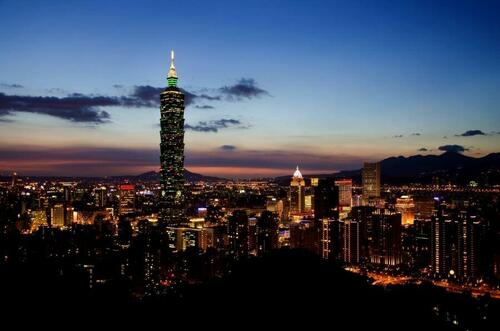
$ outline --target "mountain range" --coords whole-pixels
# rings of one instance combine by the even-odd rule
[[[390,184],[419,183],[425,184],[430,183],[438,179],[441,184],[451,183],[464,185],[472,181],[485,185],[500,185],[500,153],[494,153],[478,158],[471,157],[455,152],[446,152],[440,155],[416,155],[408,157],[399,156],[387,158],[381,161],[381,170],[382,182]],[[305,175],[306,180],[313,177],[326,178],[351,178],[356,183],[361,183],[361,169],[345,170],[334,173],[313,174]],[[150,182],[159,180],[159,172],[151,171],[139,175],[125,176],[112,176],[106,178],[118,181],[128,180],[132,182],[141,181]],[[208,176],[192,172],[186,169],[185,177],[188,182],[204,181],[211,182],[225,180],[223,178]],[[275,177],[276,182],[282,185],[289,185],[291,175]],[[88,181],[101,181],[102,177],[82,178],[76,177],[63,177],[69,180],[81,179]],[[32,178],[61,179],[61,177],[29,176]],[[9,181],[11,176],[0,176],[0,180]]]
[[[400,156],[387,158],[381,161],[381,175],[383,183],[430,183],[437,179],[442,183],[468,184],[472,180],[482,184],[491,185],[500,184],[500,153],[492,153],[480,158],[469,157],[459,153],[453,152],[446,152],[440,155],[418,155],[407,157]],[[361,169],[354,170],[344,170],[336,173],[311,175],[303,176],[307,178],[316,177],[352,178],[356,182],[361,183]],[[290,180],[290,176],[282,176],[275,179],[280,183],[285,183]]]
[[[189,171],[189,170],[185,169],[184,178],[185,176],[186,181],[191,182],[201,181],[212,182],[216,181],[225,180],[222,178],[210,176],[207,176]],[[146,181],[159,181],[159,172],[154,171],[150,171],[136,176],[129,176],[126,178],[132,178],[137,180]]]

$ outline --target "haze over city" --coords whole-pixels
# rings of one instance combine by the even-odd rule
[[[462,1],[331,1],[273,1],[235,2],[151,1],[117,3],[110,1],[63,2],[1,1],[0,13],[0,171],[5,174],[16,171],[24,175],[93,176],[133,175],[159,169],[159,92],[165,87],[171,49],[175,50],[180,86],[186,94],[185,168],[197,173],[226,177],[276,176],[290,174],[298,163],[305,174],[361,168],[363,161],[378,161],[390,156],[440,153],[453,151],[477,158],[499,150],[500,142],[500,36],[499,3]]]

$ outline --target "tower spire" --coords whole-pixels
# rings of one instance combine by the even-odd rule
[[[171,50],[171,57],[170,68],[167,77],[168,86],[171,87],[176,87],[177,85],[177,79],[178,79],[174,63],[174,50]]]

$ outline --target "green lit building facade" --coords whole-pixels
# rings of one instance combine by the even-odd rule
[[[161,192],[159,210],[159,221],[161,226],[175,226],[184,222],[185,218],[184,191],[184,95],[177,86],[177,76],[174,64],[174,54],[172,50],[170,70],[167,77],[168,87],[160,93],[161,107],[160,105],[161,117],[160,122],[161,128],[160,133],[161,137],[160,150],[161,154],[160,158],[161,164],[160,176]]]

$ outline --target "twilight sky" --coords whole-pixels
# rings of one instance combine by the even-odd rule
[[[359,168],[363,161],[379,160],[389,156],[439,153],[451,149],[476,158],[500,150],[500,2],[494,1],[188,1],[0,1],[0,174],[6,174],[14,170],[26,175],[110,175],[137,174],[159,168],[159,92],[166,84],[170,48],[175,50],[179,85],[187,93],[186,124],[186,165],[189,170],[209,175],[241,177],[292,174],[297,163],[305,174]]]

